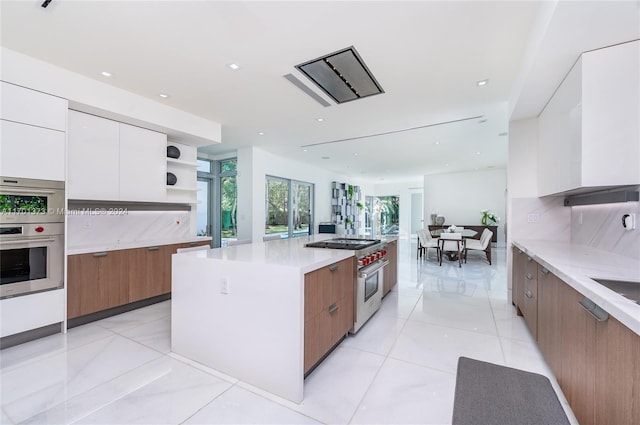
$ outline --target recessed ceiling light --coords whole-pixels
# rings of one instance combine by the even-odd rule
[[[475,153],[477,154],[475,155],[479,155],[482,153],[479,151]]]
[[[235,63],[232,63],[227,65],[230,69],[235,70],[241,69],[239,65]]]
[[[358,156],[358,155],[357,151],[355,154],[354,152],[354,156]]]
[[[160,93],[159,96],[163,98],[167,98],[169,97],[168,94],[162,93]]]
[[[323,122],[324,120],[324,118],[317,118],[316,120],[319,122]]]
[[[307,152],[309,150],[305,148],[304,150],[303,148],[303,152]]]
[[[112,75],[112,73],[106,71],[102,71],[101,74],[102,75],[106,77],[111,77]]]
[[[477,86],[480,87],[487,85],[489,81],[488,79],[483,79],[485,80],[481,80],[477,81]]]
[[[436,145],[439,145],[440,143],[441,142],[437,141],[433,143]]]
[[[263,132],[258,132],[258,135],[262,136],[266,133]]]

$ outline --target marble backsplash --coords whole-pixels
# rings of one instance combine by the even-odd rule
[[[190,211],[133,211],[129,210],[93,211],[71,210],[68,217],[67,244],[69,249],[97,246],[126,244],[144,242],[154,243],[160,241],[185,239],[192,236],[190,228]]]
[[[625,256],[640,260],[640,202],[627,202],[625,203],[578,206],[571,207],[571,242],[576,244],[585,245],[612,252]],[[622,225],[622,218],[623,214],[635,214],[636,220],[636,230],[626,230]]]
[[[508,235],[508,240],[541,240],[569,242],[571,229],[571,209],[563,206],[563,198],[559,197],[536,198],[532,197],[530,198],[512,198],[510,207],[511,209],[509,216],[511,222],[509,228],[511,234]]]

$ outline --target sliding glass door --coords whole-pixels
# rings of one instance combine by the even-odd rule
[[[279,234],[283,238],[312,234],[313,224],[312,217],[313,203],[313,184],[268,176],[265,183],[265,235]]]
[[[217,161],[206,159],[198,159],[197,202],[196,210],[197,226],[197,236],[212,236],[212,247],[220,247],[229,239],[237,239],[237,211],[236,158],[227,160]]]

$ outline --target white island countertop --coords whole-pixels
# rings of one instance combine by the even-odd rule
[[[640,282],[640,261],[620,255],[586,246],[560,242],[556,242],[532,240],[513,241],[513,244],[580,293],[590,299],[631,330],[640,336],[640,305],[605,287],[592,279],[593,278],[622,281],[631,281]]]

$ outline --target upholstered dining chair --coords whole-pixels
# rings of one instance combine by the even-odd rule
[[[420,258],[424,252],[425,259],[428,259],[428,249],[433,248],[438,249],[438,245],[437,240],[432,237],[428,229],[420,229],[417,231],[418,237],[418,248],[417,255],[419,254]]]
[[[443,255],[447,252],[452,253],[456,253],[460,268],[462,266],[463,246],[462,233],[454,233],[442,232],[438,240],[438,252],[439,264],[442,265],[442,259]]]
[[[493,236],[493,232],[486,228],[485,228],[482,233],[479,240],[469,239],[465,240],[464,255],[465,262],[466,264],[468,251],[484,251],[487,259],[491,266],[491,240]]]

